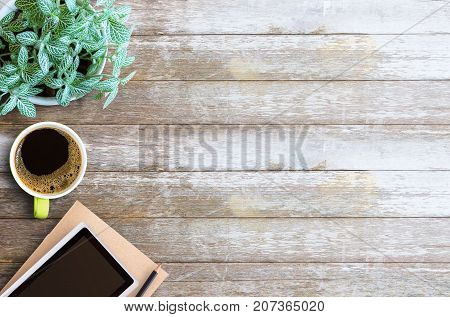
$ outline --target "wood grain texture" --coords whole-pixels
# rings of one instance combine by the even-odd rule
[[[157,82],[133,81],[124,87],[114,103],[107,110],[102,110],[98,102],[89,97],[76,102],[68,108],[58,107],[40,107],[37,119],[27,119],[14,112],[0,120],[0,125],[32,123],[42,121],[59,121],[69,124],[94,124],[98,123],[119,124],[251,124],[389,124],[450,124],[450,114],[448,110],[450,96],[450,81],[334,81],[325,85],[321,82],[285,81],[237,81],[229,82],[217,81]]]
[[[449,281],[450,265],[446,263],[441,264],[435,263],[431,264],[423,263],[416,264],[378,263],[374,264],[354,263],[330,263],[324,264],[320,263],[308,264],[310,263],[293,264],[289,263],[277,264],[266,263],[262,264],[251,264],[199,263],[177,264],[164,264],[170,274],[169,278],[158,291],[157,296],[314,296],[448,296],[450,292]]]
[[[441,33],[448,32],[447,24],[450,12],[444,1],[420,0],[383,1],[371,0],[364,1],[350,0],[343,1],[337,0],[326,1],[322,0],[313,1],[305,0],[244,0],[210,1],[206,0],[138,1],[122,0],[121,3],[132,5],[134,10],[131,21],[136,27],[136,34],[144,35],[155,34],[318,34],[341,33],[402,33],[426,17],[424,21],[413,27],[409,32],[420,33]]]
[[[108,224],[156,262],[240,262],[244,263],[279,262],[448,262],[450,255],[448,229],[450,225],[450,218],[432,219],[394,219],[390,218],[364,219],[359,218],[343,219],[315,218],[272,218],[266,219],[256,218],[194,218],[122,219],[109,220]],[[11,220],[3,219],[0,223],[0,262],[20,262],[24,261],[56,223],[56,219],[38,223],[33,220]]]
[[[450,71],[448,64],[450,57],[450,34],[439,34],[435,35],[372,35],[288,36],[250,36],[246,35],[226,36],[147,36],[135,37],[131,44],[131,51],[138,57],[134,67],[140,70],[135,77],[136,80],[349,80],[445,80],[450,78]]]
[[[361,263],[278,263],[249,264],[231,263],[168,263],[163,266],[170,274],[168,278],[158,290],[155,296],[294,296],[302,297],[309,296],[447,296],[450,292],[449,284],[450,270],[450,263],[373,263],[369,264]],[[3,287],[19,267],[20,263],[0,263],[0,287]]]
[[[411,170],[434,169],[445,170],[449,168],[450,148],[448,142],[450,135],[450,126],[388,126],[384,125],[370,126],[343,126],[337,125],[287,126],[141,126],[141,135],[140,164],[141,170],[203,171],[280,170]]]
[[[73,127],[82,139],[87,148],[88,158],[88,170],[138,170],[139,151],[138,126],[85,126]],[[6,125],[0,127],[0,153],[1,157],[0,164],[0,171],[9,171],[9,157],[10,149],[15,139],[18,135],[26,126],[13,125],[11,126]]]
[[[403,126],[399,125],[389,126],[380,125],[368,126],[317,125],[311,126],[209,126],[159,125],[155,126],[117,125],[79,125],[74,127],[86,144],[88,152],[88,171],[202,171],[295,170],[444,170],[450,169],[448,140],[450,136],[450,126]],[[14,139],[24,127],[3,125],[0,129],[0,152],[3,158],[0,162],[0,172],[9,172],[8,154]]]
[[[107,173],[89,172],[80,186],[70,195],[52,202],[50,218],[61,218],[76,200],[84,201],[100,218],[143,218],[176,217],[186,218],[197,217],[235,218],[242,217],[370,217],[450,217],[450,172],[288,172],[246,173],[240,172],[218,173],[128,173],[121,172]],[[2,212],[0,218],[32,218],[32,198],[21,192],[9,174],[0,174],[0,206],[7,212]]]

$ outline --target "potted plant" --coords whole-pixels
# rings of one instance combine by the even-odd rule
[[[50,106],[55,105],[68,106],[73,100],[81,98],[91,92],[96,91],[95,99],[106,98],[102,107],[106,108],[116,97],[120,86],[125,84],[134,76],[135,72],[122,76],[122,69],[131,65],[135,58],[128,55],[128,46],[132,30],[125,25],[131,10],[130,6],[114,6],[115,0],[97,0],[95,4],[88,0],[15,0],[10,2],[0,10],[0,115],[5,115],[16,108],[23,116],[36,117],[36,105]],[[111,63],[110,73],[105,73],[104,69],[107,62]]]

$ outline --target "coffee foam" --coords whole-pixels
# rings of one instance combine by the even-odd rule
[[[41,194],[48,194],[52,195],[60,193],[66,190],[77,178],[80,172],[82,160],[81,152],[78,145],[74,139],[65,132],[55,129],[59,133],[65,137],[68,142],[68,151],[69,153],[67,162],[61,167],[59,169],[48,175],[37,176],[27,170],[23,162],[21,155],[21,148],[25,138],[23,139],[16,152],[15,159],[16,170],[21,181],[30,189]]]

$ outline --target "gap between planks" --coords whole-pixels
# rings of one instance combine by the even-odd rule
[[[334,264],[338,265],[345,264],[385,264],[389,265],[404,264],[450,264],[450,261],[446,262],[447,261],[441,262],[436,261],[424,262],[419,261],[409,262],[380,261],[363,262],[363,261],[358,262],[356,261],[347,262],[325,261],[303,261],[305,262],[300,261],[286,262],[287,261],[279,262],[268,261],[248,262],[227,262],[219,261],[215,262],[209,261],[182,262],[178,261],[166,261],[159,264],[166,265],[182,265],[197,264],[204,265],[213,264],[211,265],[220,264],[232,265],[259,264],[284,265],[307,264]],[[21,265],[25,262],[21,261],[4,261],[0,259],[0,264],[14,264]]]
[[[152,33],[144,34],[132,34],[132,38],[149,37],[179,37],[186,36],[190,37],[199,36],[353,36],[351,35],[360,36],[368,36],[372,35],[377,36],[395,36],[412,35],[416,36],[429,35],[449,35],[450,32],[417,33],[413,32],[409,33],[360,33],[357,32],[353,33],[160,33],[150,34]]]
[[[187,127],[191,126],[196,127],[247,127],[245,126],[254,127],[281,127],[285,126],[290,127],[312,127],[316,126],[323,127],[349,127],[353,126],[362,127],[366,126],[371,127],[397,127],[404,126],[409,127],[414,126],[419,127],[423,126],[426,127],[430,126],[435,127],[449,127],[450,123],[446,124],[439,123],[435,124],[432,123],[428,124],[418,124],[412,123],[408,124],[400,123],[391,123],[381,124],[377,123],[357,124],[322,123],[306,124],[301,123],[297,124],[291,123],[286,124],[282,123],[240,124],[229,123],[231,124],[217,123],[192,123],[170,124],[156,124],[146,123],[142,124],[136,123],[128,123],[130,124],[122,123],[118,124],[102,123],[71,123],[70,126],[79,127],[97,127],[95,126],[104,127]],[[27,124],[25,123],[4,123],[0,120],[0,127],[16,127],[25,128],[34,123]]]
[[[431,219],[450,219],[450,216],[412,216],[408,217],[404,216],[389,216],[385,217],[377,216],[363,216],[359,217],[355,216],[341,216],[343,217],[335,216],[270,216],[266,217],[236,216],[209,216],[205,217],[193,216],[158,216],[154,217],[146,216],[135,216],[113,217],[105,216],[101,219],[110,220],[136,220],[140,219],[153,220],[178,219],[201,220],[220,220],[227,219],[250,220],[266,220],[289,219],[319,220],[321,219],[330,220],[336,220],[365,219],[369,220],[372,219],[376,220],[377,219],[383,220],[408,219],[426,220]],[[19,221],[28,220],[35,220],[30,214],[30,218],[10,217],[0,217],[0,220],[15,220]],[[60,220],[62,217],[54,217],[48,216],[47,220]]]

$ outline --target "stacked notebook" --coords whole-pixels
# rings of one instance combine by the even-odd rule
[[[64,264],[74,274],[81,274],[85,277],[90,274],[85,264],[89,261],[106,265],[106,269],[101,271],[104,276],[91,276],[98,279],[96,286],[100,289],[116,288],[118,283],[129,283],[122,286],[128,292],[121,292],[119,288],[115,293],[133,297],[137,294],[157,266],[154,262],[135,247],[108,225],[79,202],[76,202],[30,257],[2,290],[0,294],[21,294],[25,296],[33,292],[39,292],[39,288],[49,284],[43,279],[58,276],[61,272]],[[168,274],[163,270],[159,270],[157,275],[142,296],[151,296],[166,278]],[[52,293],[46,287],[44,294],[58,294],[57,290]],[[97,244],[81,243],[90,240]],[[85,296],[92,295],[87,290]],[[112,263],[111,267],[108,266],[108,261]],[[56,283],[55,288],[61,286]],[[109,272],[109,277],[105,271]]]

